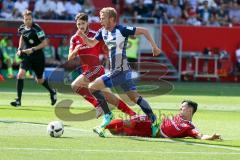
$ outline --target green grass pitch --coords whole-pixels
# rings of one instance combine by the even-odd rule
[[[56,160],[79,160],[83,159],[92,160],[113,160],[135,159],[140,160],[153,160],[157,159],[162,160],[188,160],[192,159],[197,160],[235,160],[240,159],[240,84],[204,83],[173,83],[174,89],[169,93],[164,95],[151,97],[147,95],[147,99],[153,108],[155,113],[161,112],[166,114],[171,113],[177,113],[180,102],[184,99],[190,99],[199,102],[199,109],[193,119],[194,123],[202,133],[208,134],[217,133],[222,135],[223,141],[203,141],[189,138],[181,139],[159,139],[135,137],[123,137],[113,136],[107,132],[107,138],[100,138],[92,133],[92,128],[101,123],[101,119],[98,120],[94,119],[83,121],[64,121],[65,131],[61,138],[52,138],[46,134],[46,130],[47,124],[51,121],[58,119],[55,114],[54,106],[50,106],[50,101],[48,93],[40,86],[38,86],[31,80],[26,80],[22,102],[22,107],[16,108],[9,106],[9,102],[15,98],[15,80],[9,80],[0,83],[0,160],[43,160],[47,159]],[[80,97],[76,95],[58,94],[59,101],[66,99],[70,99],[74,101],[71,107],[71,113],[78,114],[90,111],[92,108],[90,104],[86,102]],[[123,115],[115,109],[114,113],[116,117]],[[137,106],[133,106],[134,110],[141,112]]]

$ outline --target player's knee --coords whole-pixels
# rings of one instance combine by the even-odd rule
[[[88,87],[91,91],[92,90],[94,85],[92,84],[94,83],[89,83]]]
[[[139,96],[134,96],[136,95],[132,96],[129,97],[132,102],[137,103],[137,102],[139,98]]]
[[[72,90],[75,92],[77,91],[76,83],[74,82],[72,82],[71,85]]]
[[[89,83],[88,87],[91,92],[93,92],[99,90],[100,90],[95,83]]]
[[[81,88],[86,87],[87,89],[87,85],[84,85],[86,84],[79,82],[75,82],[75,81],[71,83],[71,87],[74,92],[78,92],[76,91],[79,90]]]
[[[135,97],[130,97],[130,100],[135,103],[137,103],[137,98]]]

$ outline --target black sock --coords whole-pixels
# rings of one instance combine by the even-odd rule
[[[47,80],[45,79],[43,83],[42,84],[50,93],[50,94],[54,93],[53,89],[51,89],[49,85]]]
[[[109,114],[110,112],[109,108],[104,96],[102,95],[101,91],[95,91],[92,93],[96,99],[100,102],[100,105],[102,109],[104,112],[104,114]]]
[[[140,96],[138,100],[137,99],[137,104],[141,107],[142,111],[150,118],[153,123],[156,119],[155,115],[154,115],[152,110],[150,106],[146,100],[145,100]]]
[[[17,98],[20,102],[21,101],[22,93],[24,85],[24,80],[22,79],[17,79]]]

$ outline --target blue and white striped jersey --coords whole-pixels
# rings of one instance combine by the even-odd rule
[[[136,28],[137,27],[124,26],[120,25],[116,25],[112,31],[111,32],[106,30],[107,29],[102,28],[99,30],[95,37],[95,39],[99,41],[102,40],[104,41],[107,46],[109,50],[110,68],[112,70],[120,70],[124,71],[130,69],[128,64],[126,54],[126,50],[128,38],[128,36],[133,35],[135,34]]]

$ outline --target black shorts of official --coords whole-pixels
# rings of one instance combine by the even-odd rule
[[[20,65],[20,68],[25,70],[27,70],[25,71],[30,70],[34,71],[35,75],[36,75],[37,79],[39,79],[43,78],[43,74],[45,66],[45,58],[43,53],[39,53],[37,54],[36,52],[36,54],[29,56],[24,56],[22,61]]]

